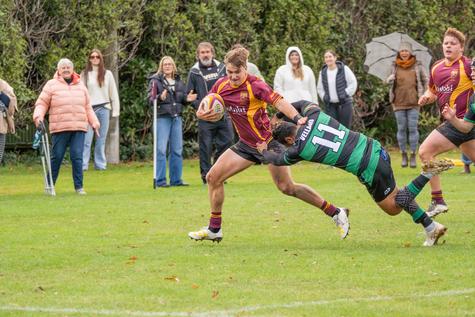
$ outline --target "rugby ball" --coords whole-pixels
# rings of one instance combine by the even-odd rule
[[[212,122],[219,121],[223,116],[225,111],[224,106],[224,102],[222,98],[219,94],[213,93],[211,93],[204,97],[202,101],[202,106],[204,111],[208,111],[212,109],[214,113],[218,114],[217,118]]]

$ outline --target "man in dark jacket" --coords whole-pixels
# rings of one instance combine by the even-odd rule
[[[211,122],[202,120],[198,120],[198,129],[200,168],[201,177],[204,184],[206,184],[206,176],[212,165],[211,159],[213,151],[213,143],[215,147],[214,163],[224,151],[232,145],[233,137],[233,129],[231,120],[225,115],[222,119],[216,122]],[[197,48],[196,55],[198,60],[190,70],[187,83],[187,92],[192,91],[197,94],[197,99],[192,103],[194,108],[197,109],[202,100],[208,93],[217,80],[225,75],[225,65],[214,59],[215,50],[212,44],[208,42],[200,42]]]

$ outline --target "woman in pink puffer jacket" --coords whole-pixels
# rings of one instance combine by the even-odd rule
[[[36,103],[33,118],[36,126],[43,120],[46,113],[49,113],[49,128],[51,135],[52,142],[51,165],[53,182],[56,183],[60,168],[62,162],[67,148],[69,145],[74,184],[75,189],[78,194],[82,195],[86,194],[83,188],[83,181],[82,160],[85,134],[90,124],[95,131],[97,135],[100,124],[91,106],[87,89],[80,81],[80,76],[74,72],[74,67],[72,62],[68,59],[61,59],[58,63],[58,67],[53,79],[49,80],[44,87]]]

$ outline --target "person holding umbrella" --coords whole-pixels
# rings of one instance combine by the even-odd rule
[[[408,42],[401,42],[398,53],[392,67],[391,75],[387,78],[386,82],[390,84],[389,97],[396,118],[397,126],[397,139],[402,156],[401,167],[408,167],[408,157],[406,149],[408,140],[411,152],[409,164],[411,168],[416,168],[416,152],[419,141],[418,123],[419,117],[419,111],[418,98],[422,96],[427,88],[428,82],[427,74],[421,64],[416,58],[412,51],[412,45]]]
[[[460,119],[464,118],[469,105],[469,101],[475,87],[475,71],[472,67],[473,63],[469,58],[463,55],[465,42],[465,34],[454,28],[448,28],[444,35],[442,46],[444,59],[437,61],[431,69],[429,87],[417,103],[421,106],[437,101],[441,112],[447,107],[452,108],[455,112],[455,116]],[[439,154],[444,153],[457,147],[473,161],[475,157],[475,127],[464,131],[459,131],[452,121],[445,121],[430,133],[421,145],[419,151],[420,160],[425,161],[430,160]],[[432,191],[432,201],[427,212],[431,218],[448,211],[448,207],[443,198],[440,179],[437,175],[431,179],[430,183]]]

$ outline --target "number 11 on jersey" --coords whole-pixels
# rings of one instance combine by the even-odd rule
[[[339,149],[342,143],[343,142],[337,142],[322,138],[321,137],[313,136],[312,140],[312,144],[315,145],[319,145],[330,148],[334,152],[338,152]],[[342,131],[321,123],[320,122],[316,128],[320,131],[324,131],[332,134],[338,137],[338,139],[343,140],[344,137],[346,132]]]

